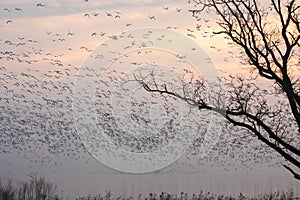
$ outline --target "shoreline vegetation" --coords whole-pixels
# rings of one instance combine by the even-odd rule
[[[109,191],[100,194],[83,196],[73,199],[75,200],[300,200],[300,197],[295,195],[294,190],[285,191],[281,191],[271,192],[263,194],[258,194],[254,197],[250,197],[246,196],[241,193],[237,196],[217,195],[213,194],[209,192],[205,192],[201,190],[198,194],[189,194],[182,192],[178,194],[170,194],[163,192],[160,194],[149,193],[149,194],[145,196],[139,195],[135,198],[130,196],[116,195],[116,196]],[[70,200],[72,199],[64,196],[63,191],[59,192],[58,187],[52,183],[46,178],[43,176],[31,175],[27,175],[30,179],[26,181],[14,183],[11,178],[1,179],[0,177],[0,200]]]

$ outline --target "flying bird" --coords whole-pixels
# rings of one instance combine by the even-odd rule
[[[156,17],[154,16],[149,15],[149,19],[157,20],[156,19]]]
[[[39,3],[35,6],[40,7],[44,7],[45,5],[41,3]]]
[[[200,10],[189,10],[187,11],[192,12],[192,15],[194,18],[195,14],[196,14],[200,12]]]
[[[46,34],[49,35],[53,32],[51,31],[49,32],[45,31]]]
[[[67,35],[73,36],[75,33],[71,32],[72,31],[68,31]]]
[[[196,36],[192,34],[187,34],[187,36],[191,37],[196,38]]]

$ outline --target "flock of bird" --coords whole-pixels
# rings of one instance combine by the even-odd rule
[[[72,107],[75,83],[74,82],[81,68],[79,64],[69,63],[65,57],[76,50],[82,53],[83,57],[87,55],[92,56],[100,62],[105,57],[101,53],[88,55],[94,50],[85,44],[79,47],[68,47],[64,42],[77,35],[76,31],[70,30],[68,32],[60,33],[53,30],[43,30],[44,34],[42,37],[45,41],[56,42],[55,45],[63,46],[66,52],[50,52],[41,45],[42,41],[21,34],[16,38],[12,38],[2,32],[0,38],[1,45],[0,52],[0,154],[9,154],[14,151],[25,158],[30,159],[32,163],[46,164],[51,163],[53,158],[62,158],[71,160],[86,159],[89,155],[76,131]],[[111,71],[105,75],[95,93],[98,126],[103,127],[106,134],[113,138],[114,144],[131,151],[138,152],[153,151],[173,138],[178,128],[180,111],[175,109],[176,103],[169,98],[167,102],[161,103],[161,112],[165,113],[164,125],[157,136],[148,131],[139,138],[133,134],[128,134],[124,131],[118,130],[117,112],[115,116],[110,112],[113,108],[111,102],[113,88],[122,75],[118,72]],[[177,161],[178,169],[184,166],[196,169],[205,162],[223,166],[233,165],[234,161],[245,166],[251,163],[259,163],[271,160],[273,155],[262,147],[252,142],[253,146],[244,145],[256,140],[251,138],[241,139],[229,129],[225,130],[221,135],[211,154],[204,158],[198,158],[198,154],[206,129],[202,128],[197,139],[195,139],[188,155]],[[156,104],[155,100],[165,101],[160,95],[150,96],[146,98],[130,98],[130,114],[127,120],[128,126],[148,126],[158,119],[150,119],[146,111]],[[121,11],[111,11],[88,12],[82,14],[82,18],[107,17],[117,20],[123,17]],[[97,30],[90,33],[89,38],[99,41],[98,37],[114,40],[118,39],[116,35]],[[187,28],[187,36],[196,39],[195,32],[200,31],[204,34],[208,33],[202,30],[202,26],[197,24],[196,29]],[[9,29],[14,27],[14,19],[2,19],[1,29]],[[190,119],[190,126],[206,127],[207,121],[198,119]],[[171,6],[164,6],[160,12],[168,12],[172,9],[177,13],[188,12],[180,8],[171,8]],[[23,8],[19,7],[9,8],[2,8],[2,12],[22,12]],[[147,20],[159,21],[159,16],[146,13]],[[37,2],[36,9],[47,9],[47,4]],[[130,28],[135,25],[133,20],[123,25]],[[132,60],[129,64],[139,66],[141,61]],[[151,54],[151,50],[137,52],[134,54]],[[134,41],[132,45],[146,45],[138,41]],[[156,40],[168,40],[167,36],[162,36]],[[165,29],[177,29],[177,26],[169,26]],[[121,52],[108,52],[117,55]],[[185,58],[178,55],[179,60]],[[250,150],[254,146],[257,151]],[[102,42],[102,46],[107,45]]]

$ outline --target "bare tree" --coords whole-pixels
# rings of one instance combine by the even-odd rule
[[[246,133],[254,135],[268,147],[272,149],[285,159],[290,166],[283,164],[283,166],[293,174],[296,179],[300,180],[300,148],[299,144],[300,128],[300,99],[299,95],[300,89],[299,75],[300,33],[300,8],[299,1],[295,0],[282,1],[276,0],[259,1],[255,0],[194,0],[196,10],[190,10],[193,16],[199,19],[209,12],[216,13],[218,18],[216,22],[219,26],[219,30],[211,34],[224,34],[226,39],[242,50],[242,63],[249,65],[252,69],[251,74],[253,78],[246,78],[235,76],[228,76],[222,80],[225,84],[227,105],[223,107],[216,95],[211,94],[207,96],[204,81],[190,80],[183,85],[182,90],[173,90],[167,85],[163,85],[156,83],[154,75],[150,73],[151,81],[140,74],[136,76],[136,80],[149,92],[157,92],[163,95],[170,95],[180,99],[202,110],[209,110],[217,112],[226,118],[229,123],[245,129]],[[258,84],[263,82],[269,83],[272,87],[266,89]],[[183,92],[188,84],[193,89]]]
[[[18,184],[13,184],[12,179],[7,179],[6,183],[0,181],[0,200],[16,200],[14,199],[23,200],[41,200],[60,199],[64,199],[62,198],[57,198],[56,189],[55,185],[54,185],[48,180],[44,177],[43,176],[31,175],[27,175],[31,178],[30,181],[24,182],[22,182]]]

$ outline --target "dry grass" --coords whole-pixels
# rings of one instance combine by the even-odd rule
[[[58,188],[47,179],[43,176],[30,175],[30,180],[26,182],[21,182],[17,184],[13,184],[12,179],[7,179],[4,181],[0,181],[0,200],[57,200],[70,199],[68,198],[64,198],[56,192]],[[158,194],[153,194],[151,193],[147,196],[143,197],[140,195],[135,199],[140,200],[296,200],[296,199],[300,200],[300,198],[295,196],[293,189],[286,192],[282,191],[258,195],[255,197],[248,197],[242,194],[235,196],[215,195],[208,192],[206,193],[201,191],[197,194],[188,195],[187,193],[173,194],[164,193]],[[134,198],[129,196],[113,196],[111,192],[109,191],[104,194],[100,194],[93,196],[91,195],[77,198],[76,200],[134,200]]]
[[[182,193],[178,195],[172,194],[163,193],[158,195],[150,193],[149,195],[143,198],[142,198],[141,194],[137,199],[138,200],[300,200],[300,198],[295,196],[293,190],[291,190],[287,192],[281,192],[279,191],[267,194],[259,195],[256,196],[251,198],[241,194],[235,197],[234,196],[216,195],[212,194],[208,192],[206,193],[202,191],[201,190],[199,194],[194,194],[190,196],[186,194]],[[81,197],[75,200],[134,200],[134,198],[132,197],[120,196],[116,197],[112,197],[112,193],[108,192],[107,193],[103,195],[99,194],[95,196],[91,196]]]

